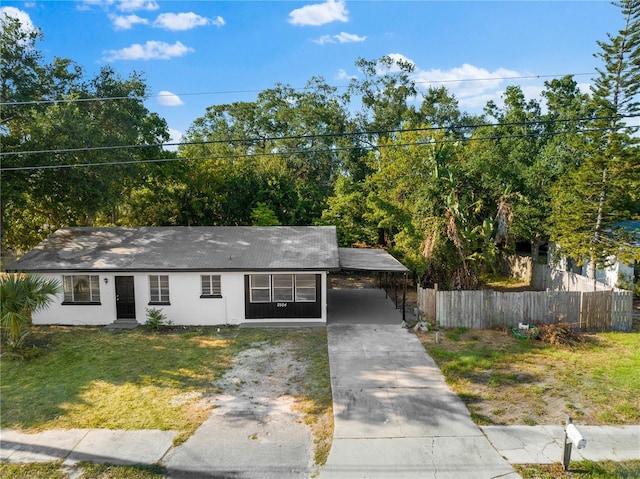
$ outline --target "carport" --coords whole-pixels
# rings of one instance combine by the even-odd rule
[[[397,308],[397,278],[400,274],[402,278],[402,320],[405,321],[407,283],[409,270],[395,258],[385,250],[379,249],[355,248],[338,248],[340,268],[342,271],[365,272],[374,272],[380,275],[380,284],[384,274],[384,285],[388,284],[389,274],[393,280]]]

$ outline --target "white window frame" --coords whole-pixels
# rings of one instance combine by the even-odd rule
[[[201,275],[201,298],[222,298],[221,274],[207,274],[205,275]]]
[[[63,304],[100,304],[100,288],[99,275],[81,274],[75,274],[73,275],[63,275]],[[79,301],[76,296],[77,294],[77,290],[81,279],[86,278],[89,296],[89,301]]]
[[[170,292],[169,275],[162,275],[158,274],[156,275],[149,275],[149,297],[150,299],[149,304],[170,304]],[[162,280],[166,280],[166,288],[163,288]]]
[[[271,274],[249,274],[250,290],[250,303],[271,303]],[[265,286],[256,286],[254,283],[254,279],[257,279],[257,277],[266,277],[268,280],[268,284]],[[268,300],[255,300],[255,293],[259,291],[264,293],[266,291],[268,295]]]
[[[249,291],[251,303],[314,303],[318,301],[317,292],[317,282],[315,273],[286,274],[278,273],[271,274],[265,273],[249,275]],[[255,280],[258,276],[263,278],[268,278],[268,284],[263,284],[256,287]],[[259,291],[263,297],[268,292],[269,299],[264,299],[256,300],[256,296]],[[287,286],[284,282],[285,278],[291,279]],[[313,291],[313,299],[311,299],[311,291]]]
[[[317,300],[317,290],[316,275],[311,273],[306,274],[299,274],[295,275],[295,302],[302,302],[315,303]],[[302,294],[303,291],[310,291],[313,290],[313,299],[306,299]],[[303,279],[307,281],[311,281],[313,286],[300,286],[298,281],[302,282]],[[311,278],[303,278],[301,277],[307,276]]]
[[[272,302],[294,302],[294,274],[271,274],[272,292]]]

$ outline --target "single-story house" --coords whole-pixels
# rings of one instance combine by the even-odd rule
[[[10,266],[7,270],[31,273],[58,280],[64,289],[49,308],[33,315],[33,324],[107,325],[145,323],[148,308],[159,308],[174,325],[284,325],[310,326],[327,324],[327,273],[341,270],[339,249],[349,258],[355,257],[337,245],[335,226],[282,226],[262,227],[211,226],[207,227],[107,227],[103,228],[75,227],[60,229]],[[406,272],[406,268],[385,251],[369,250],[374,254],[358,263],[350,260],[350,269],[370,269],[378,264],[381,271]]]

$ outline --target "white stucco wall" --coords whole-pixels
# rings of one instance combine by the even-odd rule
[[[106,325],[116,321],[115,276],[133,276],[136,306],[136,320],[143,325],[146,320],[146,308],[159,308],[174,325],[184,325],[189,326],[202,325],[239,324],[245,321],[244,288],[244,276],[252,272],[156,272],[152,274],[169,275],[170,305],[149,305],[149,273],[100,273],[100,305],[62,305],[63,297],[62,292],[47,310],[34,314],[33,319],[34,324],[94,325]],[[201,298],[201,274],[220,274],[222,298]],[[319,272],[322,276],[322,317],[320,321],[326,323],[327,287],[326,272]],[[264,323],[289,321],[318,323],[318,319],[288,318],[284,320],[259,320]],[[56,279],[62,283],[63,273],[40,275],[46,278]]]

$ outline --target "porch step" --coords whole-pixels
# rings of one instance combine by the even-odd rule
[[[134,319],[118,319],[105,327],[105,329],[110,330],[128,330],[136,328],[141,324]]]

